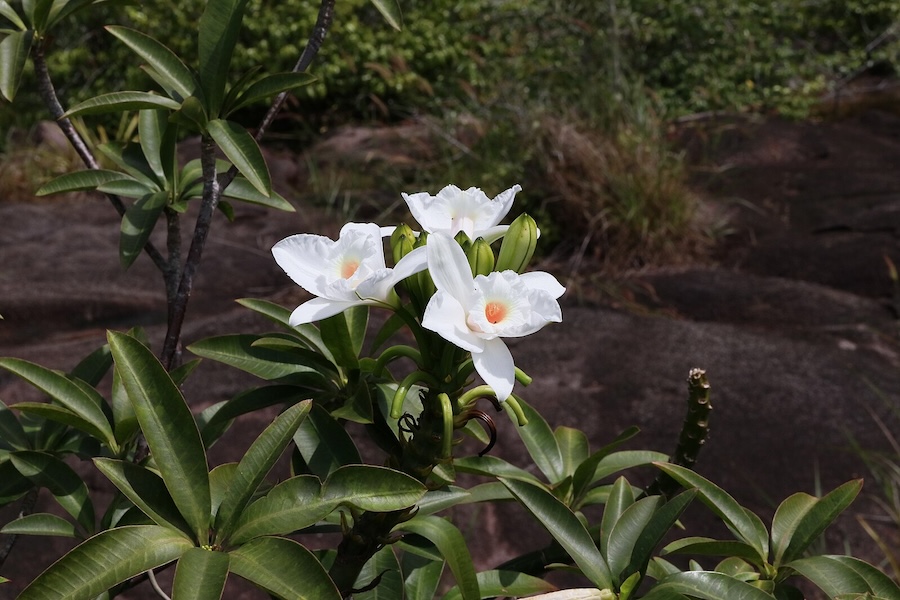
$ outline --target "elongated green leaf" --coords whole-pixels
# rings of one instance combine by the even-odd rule
[[[688,596],[702,600],[772,600],[772,596],[754,586],[721,573],[704,571],[690,571],[673,574],[667,577],[647,594],[643,596],[643,600],[661,600],[672,598],[673,593]]]
[[[0,0],[0,16],[2,16],[9,20],[14,26],[23,31],[29,28],[8,2],[4,0]]]
[[[377,552],[362,568],[353,587],[365,591],[353,593],[353,600],[395,600],[403,597],[403,582],[399,564],[391,546],[386,546]]]
[[[800,521],[807,512],[818,502],[818,498],[802,492],[790,496],[779,505],[773,518],[771,532],[772,543],[774,555],[773,566],[780,566],[784,561],[784,554]]]
[[[761,561],[767,560],[769,551],[768,531],[757,516],[747,511],[742,507],[726,492],[708,480],[689,469],[676,465],[665,463],[653,463],[660,469],[672,477],[686,488],[697,488],[702,502],[724,521],[727,526],[743,541],[755,548]]]
[[[432,560],[410,552],[404,552],[401,559],[401,567],[404,578],[404,591],[406,600],[433,600],[436,596],[436,592],[442,576],[444,567],[444,560]]]
[[[422,536],[436,546],[440,553],[446,561],[454,575],[462,600],[478,600],[482,597],[480,591],[477,578],[471,557],[465,539],[457,528],[447,520],[436,516],[414,518],[397,526],[395,530],[404,531]]]
[[[174,99],[180,101],[186,99],[197,92],[197,82],[193,73],[181,60],[175,53],[153,38],[135,30],[124,27],[116,27],[112,26],[105,29],[123,42],[144,60],[163,79],[166,90],[173,90],[181,97]],[[174,110],[178,110],[179,102],[175,102]]]
[[[108,339],[113,356],[149,447],[166,485],[179,511],[192,528],[198,541],[205,540],[208,533],[211,506],[206,455],[195,421],[179,390],[151,351],[134,338],[123,333],[109,332]]]
[[[50,9],[47,21],[48,27],[52,27],[63,20],[70,15],[80,10],[93,4],[101,4],[105,0],[54,0]]]
[[[398,31],[402,29],[402,17],[399,4],[396,0],[370,0],[382,15],[386,22],[392,27]]]
[[[44,33],[47,25],[47,20],[53,0],[24,0],[23,6],[29,16],[33,27],[37,32]]]
[[[127,179],[120,179],[101,184],[96,188],[98,192],[132,198],[139,198],[159,191],[158,186],[150,186],[140,181],[129,178]]]
[[[625,477],[619,477],[616,481],[611,490],[605,505],[603,515],[601,521],[601,529],[599,544],[601,551],[608,558],[608,550],[613,528],[621,516],[623,512],[633,504],[635,500],[635,496],[630,484]]]
[[[168,124],[168,115],[165,111],[157,110],[144,110],[139,112],[138,131],[140,144],[147,162],[155,174],[160,187],[165,187],[166,171],[163,167],[161,148],[165,131]]]
[[[70,522],[56,515],[45,513],[36,513],[21,517],[8,523],[0,529],[0,533],[10,535],[33,535],[54,536],[75,538],[80,537],[74,525]]]
[[[427,491],[425,496],[416,504],[416,515],[427,515],[439,512],[456,505],[467,503],[472,498],[469,490],[455,486],[454,485]]]
[[[227,553],[209,550],[202,548],[191,548],[181,556],[177,563],[173,585],[173,597],[179,600],[220,600],[226,581],[229,569],[230,558]]]
[[[535,476],[521,468],[517,467],[498,457],[488,455],[480,457],[466,457],[454,460],[454,466],[458,472],[462,472],[492,477],[502,477],[530,482],[539,485],[543,485]]]
[[[36,191],[36,195],[41,196],[58,193],[85,190],[92,190],[103,184],[114,181],[127,180],[134,180],[127,175],[116,171],[97,169],[72,172],[56,178],[43,185]]]
[[[91,386],[98,386],[113,364],[112,358],[108,346],[105,344],[92,352],[80,361],[68,374],[71,379],[79,379]]]
[[[32,450],[31,445],[21,424],[14,414],[9,410],[5,403],[0,400],[0,443],[6,447],[16,450]]]
[[[98,146],[98,150],[123,171],[135,179],[143,183],[150,189],[159,189],[155,176],[139,144],[131,142],[124,143],[114,142],[109,142]]]
[[[684,491],[667,502],[654,513],[650,521],[645,527],[635,544],[632,554],[632,561],[624,573],[641,573],[645,572],[655,549],[676,523],[684,510],[697,495],[697,491],[692,489]]]
[[[501,478],[500,480],[529,512],[536,517],[554,538],[563,547],[589,580],[600,589],[612,589],[612,577],[609,567],[583,524],[572,511],[543,488],[528,483],[510,479]]]
[[[50,491],[63,509],[75,518],[81,527],[90,535],[95,531],[95,517],[94,508],[86,485],[80,476],[66,463],[50,454],[32,451],[22,451],[10,453],[10,459],[18,471],[24,476],[29,478],[35,485],[46,488]]]
[[[274,96],[283,92],[290,92],[316,81],[316,77],[306,73],[289,72],[266,75],[249,85],[245,90],[236,100],[233,105],[225,107],[226,115],[250,104]]]
[[[104,531],[86,541],[61,558],[33,581],[19,596],[17,600],[69,600],[77,598],[94,598],[119,583],[148,570],[168,563],[176,559],[193,546],[191,541],[170,529],[153,525],[123,527]]]
[[[898,600],[900,593],[896,585],[886,576],[866,563],[853,558],[830,555],[824,555],[795,560],[786,565],[815,584],[831,599],[846,594],[872,594],[891,600]]]
[[[621,585],[632,573],[627,571],[627,567],[632,563],[632,556],[637,542],[644,530],[648,525],[661,502],[661,497],[646,497],[630,505],[620,516],[615,523],[610,534],[606,551],[606,557],[612,574],[617,583]]]
[[[52,404],[23,402],[12,405],[13,409],[25,414],[33,415],[51,421],[77,429],[98,440],[103,440],[106,434],[101,430],[83,418],[64,407]],[[48,449],[55,448],[53,442],[46,442],[42,444],[36,444],[36,449]]]
[[[755,564],[760,565],[760,559],[755,549],[750,545],[744,542],[729,540],[721,541],[703,537],[690,537],[677,540],[665,546],[661,553],[662,555],[673,554],[686,554],[736,557]]]
[[[286,480],[272,488],[267,495],[249,505],[241,514],[235,525],[230,537],[230,543],[241,544],[255,538],[271,535],[283,535],[300,530],[316,523],[332,512],[338,505],[340,501],[323,498],[321,484],[317,477],[310,476],[297,476]]]
[[[10,33],[0,41],[0,94],[9,101],[13,101],[20,83],[26,62],[31,49],[33,38],[33,30],[17,31]]]
[[[200,78],[210,116],[218,116],[225,93],[226,81],[242,21],[247,0],[210,0],[200,18],[198,34],[200,66]]]
[[[225,155],[256,190],[265,196],[271,196],[272,192],[271,178],[264,158],[259,147],[256,142],[246,129],[235,123],[220,119],[214,119],[208,122],[208,132]]]
[[[126,269],[130,267],[143,250],[167,201],[167,192],[159,191],[154,193],[145,195],[135,201],[126,211],[122,219],[121,224],[119,251],[121,266]]]
[[[340,600],[341,596],[321,564],[314,555],[297,542],[282,538],[264,537],[252,541],[230,552],[231,561],[230,568],[232,572],[277,596],[286,600]]]
[[[205,339],[191,345],[187,348],[198,356],[218,361],[240,369],[266,380],[277,380],[287,383],[308,384],[313,385],[317,383],[325,386],[325,379],[320,373],[304,365],[298,364],[290,353],[262,348],[253,347],[253,343],[258,340],[259,336],[242,334],[219,336]]]
[[[250,390],[240,394],[230,400],[213,405],[197,416],[198,425],[200,429],[204,443],[208,448],[226,430],[230,422],[238,416],[279,404],[291,405],[306,399],[310,398],[310,390],[299,387],[287,385],[273,385]]]
[[[781,557],[782,561],[787,562],[799,557],[850,504],[855,499],[862,487],[862,480],[852,480],[840,486],[821,498],[802,515],[794,528],[787,547]]]
[[[292,330],[308,347],[316,351],[330,361],[334,362],[333,358],[325,345],[319,330],[315,325],[305,324],[292,327],[289,322],[291,311],[274,303],[264,300],[245,298],[236,301],[241,305],[261,314],[274,322]]]
[[[806,562],[818,562],[814,559],[820,558],[836,563],[847,569],[851,570],[861,577],[872,592],[878,599],[893,600],[900,600],[900,588],[898,584],[881,571],[866,562],[851,556],[835,555],[828,555],[821,557],[812,557]],[[854,591],[841,593],[855,593]]]
[[[65,117],[71,117],[133,110],[156,109],[179,110],[180,103],[164,96],[147,92],[127,91],[125,92],[114,92],[96,96],[78,104],[65,113]]]
[[[30,480],[19,473],[18,471],[9,460],[0,462],[0,506],[7,504],[19,498],[34,487]]]
[[[89,424],[92,430],[86,432],[95,435],[115,452],[119,450],[113,435],[111,426],[101,406],[98,402],[99,394],[92,394],[62,374],[30,362],[13,358],[0,358],[0,367],[8,370],[48,395],[57,402]]]
[[[98,469],[139,509],[158,525],[182,531],[187,535],[192,535],[192,529],[181,515],[161,477],[147,468],[125,461],[103,458],[95,458],[94,462]]]
[[[563,461],[563,472],[565,476],[574,475],[578,466],[584,462],[588,457],[589,453],[589,444],[586,434],[580,430],[568,427],[558,427],[554,432],[561,454]]]
[[[563,460],[559,446],[553,433],[549,426],[542,416],[525,402],[521,400],[519,402],[528,420],[528,424],[523,427],[514,428],[525,444],[528,451],[535,464],[547,478],[550,483],[556,483],[564,479],[563,468]],[[507,404],[503,404],[509,414],[511,410]]]
[[[380,512],[400,510],[412,506],[424,496],[426,488],[421,482],[404,473],[387,468],[369,465],[347,465],[338,469],[330,475],[323,487],[323,495],[326,499],[353,506],[361,510]]]
[[[608,456],[618,447],[636,435],[640,430],[636,427],[631,427],[622,432],[612,441],[593,453],[586,459],[582,461],[577,465],[573,475],[573,491],[576,501],[582,497],[587,490],[588,486],[595,480],[594,474],[597,470],[599,463]]]
[[[492,598],[500,596],[506,597],[531,596],[535,594],[551,592],[557,589],[556,587],[545,580],[522,573],[511,571],[492,570],[477,573],[477,579],[482,599]],[[460,600],[461,596],[458,587],[453,587],[441,600]]]
[[[215,519],[215,527],[222,535],[227,536],[231,527],[282,453],[301,423],[307,416],[313,403],[307,400],[289,408],[275,419],[259,436],[241,459],[233,476],[231,487],[223,499]]]
[[[267,196],[258,191],[245,177],[236,177],[228,186],[223,193],[224,197],[242,201],[248,203],[263,206],[280,210],[287,212],[295,212],[296,210],[292,204],[279,194],[273,191]]]
[[[111,402],[115,425],[114,428],[115,435],[120,444],[124,444],[131,440],[135,434],[139,431],[140,426],[132,404],[123,383],[118,367],[114,367],[113,372],[113,378],[111,390]]]
[[[624,470],[657,462],[663,462],[667,460],[668,456],[658,452],[638,450],[630,451],[618,451],[604,457],[597,463],[589,482],[594,483],[604,478]]]
[[[363,463],[352,437],[321,405],[314,405],[308,418],[300,425],[293,438],[297,448],[309,473],[315,475],[324,480],[333,472],[345,465]]]

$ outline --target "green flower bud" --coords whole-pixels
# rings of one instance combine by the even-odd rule
[[[617,597],[614,591],[608,589],[600,590],[600,600],[616,600]]]
[[[472,245],[472,241],[465,232],[461,231],[456,234],[454,238],[460,245],[463,248],[464,252],[468,252],[469,249]]]
[[[424,311],[424,307],[437,290],[428,269],[411,276],[408,280],[415,280],[415,296],[417,300],[420,311]],[[418,248],[426,245],[428,234],[422,231],[416,240],[414,247]]]
[[[413,231],[407,224],[401,224],[395,229],[390,238],[390,242],[394,264],[398,262],[405,256],[414,249],[417,240]]]
[[[536,223],[529,215],[523,213],[512,222],[503,239],[495,269],[498,271],[511,270],[521,273],[525,271],[533,255],[536,246],[538,235]]]
[[[478,238],[471,245],[467,252],[468,261],[472,270],[473,276],[489,274],[494,269],[495,259],[493,251],[488,243],[482,238]]]

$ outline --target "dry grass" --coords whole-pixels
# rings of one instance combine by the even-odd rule
[[[35,135],[11,134],[6,142],[6,148],[0,155],[0,201],[25,201],[35,199],[34,192],[43,184],[58,176],[84,167],[80,159],[72,148],[66,144],[60,143],[58,139],[44,140],[35,139]]]

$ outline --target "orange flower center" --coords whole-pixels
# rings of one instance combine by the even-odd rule
[[[506,317],[508,310],[506,306],[499,302],[487,302],[484,313],[488,323],[495,324],[502,321]]]
[[[353,276],[359,267],[359,261],[352,261],[343,262],[341,269],[341,277],[344,279],[348,279]]]

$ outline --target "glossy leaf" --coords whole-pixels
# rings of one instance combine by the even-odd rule
[[[80,361],[68,374],[70,378],[82,380],[90,386],[98,386],[113,365],[113,361],[107,344],[105,344],[92,352]]]
[[[506,597],[531,596],[535,594],[551,592],[558,588],[540,578],[513,571],[490,570],[477,573],[477,579],[482,600],[501,596]],[[454,587],[444,596],[442,600],[457,600],[461,598],[458,587]]]
[[[306,388],[287,385],[273,385],[250,390],[236,396],[230,400],[213,405],[197,415],[197,419],[205,446],[210,447],[228,427],[232,420],[244,414],[281,404],[290,405],[309,398],[310,394]]]
[[[164,191],[159,191],[154,193],[143,196],[135,201],[126,211],[121,221],[119,251],[121,266],[126,269],[130,267],[143,250],[166,204],[169,195]]]
[[[607,564],[584,525],[572,511],[543,488],[528,483],[510,479],[501,478],[501,482],[511,491],[516,498],[545,528],[566,551],[588,579],[599,588],[604,589],[612,588],[612,577]]]
[[[754,547],[744,542],[731,540],[721,541],[703,537],[689,537],[677,540],[669,544],[663,549],[662,554],[685,554],[719,556],[739,558],[748,562],[762,566],[759,555]]]
[[[294,206],[278,193],[271,191],[269,195],[265,195],[259,191],[244,177],[236,177],[228,186],[223,193],[224,197],[242,201],[248,203],[268,207],[287,212],[296,212]]]
[[[805,493],[801,492],[792,495],[783,501],[777,509],[773,518],[771,531],[772,547],[774,555],[773,563],[776,567],[782,564],[784,555],[798,524],[805,514],[818,502],[818,498]]]
[[[140,426],[132,404],[125,389],[118,367],[113,367],[113,380],[110,395],[111,403],[114,419],[114,432],[117,440],[121,445],[132,439],[139,430]]]
[[[2,16],[9,20],[12,24],[20,30],[26,30],[28,27],[11,5],[5,0],[0,0],[0,16]]]
[[[586,434],[582,431],[574,428],[561,426],[554,431],[554,435],[557,441],[563,461],[563,472],[565,476],[574,475],[578,466],[588,459],[589,453],[589,443]]]
[[[606,557],[611,572],[617,583],[620,584],[633,573],[626,569],[631,564],[635,546],[643,532],[650,522],[661,501],[661,497],[647,497],[639,500],[630,505],[618,518],[612,528],[606,549]]]
[[[850,504],[855,499],[862,487],[862,480],[852,480],[840,486],[821,498],[800,517],[792,531],[789,542],[781,558],[782,561],[790,561],[801,556],[804,552],[822,533]]]
[[[40,390],[90,425],[91,430],[86,432],[97,437],[116,452],[117,446],[110,424],[101,406],[102,398],[98,402],[99,394],[92,394],[62,374],[30,362],[13,358],[0,358],[0,367],[8,370]]]
[[[686,490],[661,506],[656,510],[636,541],[632,553],[632,560],[624,573],[644,573],[655,550],[662,540],[672,529],[681,515],[697,494],[696,490]]]
[[[32,30],[10,32],[0,42],[0,93],[7,101],[12,102],[16,95],[31,48],[34,34]]]
[[[333,472],[342,466],[363,463],[360,455],[352,438],[341,424],[319,405],[314,405],[307,419],[300,426],[294,435],[293,439],[309,474],[315,475],[324,480]]]
[[[81,537],[77,532],[74,524],[56,515],[45,513],[35,513],[18,518],[8,523],[0,529],[0,533],[8,535],[32,535],[53,536],[74,538]]]
[[[365,590],[353,593],[353,600],[395,600],[403,598],[403,581],[400,571],[400,566],[394,553],[392,546],[388,545],[377,552],[363,567],[354,585],[354,589]],[[377,577],[377,584],[374,588],[366,589],[375,582]]]
[[[765,527],[757,516],[747,511],[742,507],[726,492],[708,480],[689,469],[676,465],[665,463],[653,463],[660,469],[672,477],[686,488],[697,488],[700,500],[718,516],[739,538],[752,546],[756,550],[761,561],[768,559],[769,548],[768,533]]]
[[[0,443],[4,444],[9,448],[16,450],[32,450],[30,442],[27,438],[25,431],[17,418],[1,400],[0,402]]]
[[[18,471],[36,485],[49,490],[63,509],[75,518],[87,534],[93,533],[95,528],[95,515],[89,492],[84,481],[68,464],[50,454],[32,451],[10,453],[10,459]]]
[[[636,435],[640,430],[636,427],[631,427],[622,432],[612,441],[591,454],[577,465],[573,474],[573,489],[576,499],[581,498],[591,483],[596,480],[594,475],[600,462],[612,453],[615,449]]]
[[[182,555],[177,564],[173,584],[173,597],[179,600],[220,600],[226,582],[229,569],[230,558],[227,553],[209,550],[195,547],[190,549]]]
[[[434,516],[414,518],[397,526],[395,530],[416,534],[426,539],[436,546],[453,573],[456,580],[460,595],[463,600],[478,600],[482,597],[479,589],[478,582],[473,563],[465,539],[457,528],[446,519]]]
[[[416,505],[416,515],[427,515],[437,513],[456,505],[468,503],[472,497],[469,490],[455,486],[448,486],[429,490]]]
[[[8,503],[16,500],[35,487],[29,479],[21,475],[9,460],[0,462],[0,505],[4,505]]]
[[[319,561],[306,549],[298,543],[284,538],[264,537],[252,541],[230,552],[231,560],[230,568],[232,572],[285,600],[340,600],[341,596]]]
[[[385,512],[399,510],[412,506],[424,496],[426,488],[421,482],[404,473],[387,468],[370,465],[348,465],[340,468],[331,474],[323,487],[323,495],[326,499],[353,506],[363,511]]]
[[[613,453],[603,457],[597,464],[590,478],[590,483],[594,483],[609,476],[619,472],[637,467],[651,464],[655,462],[666,461],[669,456],[658,452],[639,450],[627,450]]]
[[[65,113],[64,117],[82,116],[134,110],[155,109],[178,110],[181,106],[179,102],[163,96],[147,92],[128,91],[124,92],[115,92],[98,95],[78,104]]]
[[[369,315],[368,306],[356,306],[321,321],[319,325],[322,337],[324,342],[334,357],[337,364],[347,368],[356,368],[358,364],[358,358],[361,351]]]
[[[245,508],[256,491],[283,452],[300,424],[307,416],[313,403],[308,400],[294,405],[278,416],[254,441],[240,461],[234,473],[231,485],[222,502],[215,519],[215,527],[226,535],[235,520]]]
[[[94,462],[98,469],[140,510],[158,525],[183,531],[185,535],[192,535],[192,529],[179,512],[162,478],[150,469],[126,461],[95,457]]]
[[[772,600],[772,596],[752,585],[721,573],[705,571],[690,571],[673,574],[667,577],[644,596],[642,600],[661,600],[672,598],[672,594],[679,594],[702,600]]]
[[[534,463],[551,483],[556,483],[564,478],[563,465],[563,459],[556,439],[548,424],[539,413],[523,401],[518,400],[528,420],[528,425],[514,428],[523,441]],[[511,415],[509,406],[504,403],[504,407]]]
[[[611,490],[605,505],[601,521],[599,546],[602,552],[607,553],[613,528],[621,516],[623,512],[635,502],[635,496],[631,486],[625,477],[620,477],[616,481]]]
[[[869,593],[886,600],[900,600],[900,587],[882,572],[865,562],[852,557],[833,555],[823,555],[791,561],[787,566],[811,581],[830,597],[837,597],[843,594],[864,594]]]
[[[146,185],[150,189],[159,189],[155,176],[139,144],[131,142],[124,143],[114,142],[109,142],[98,146],[98,150],[124,172]]]
[[[539,485],[543,485],[534,475],[498,457],[490,455],[486,455],[481,457],[466,457],[454,460],[454,467],[460,472],[468,473],[492,477],[502,477],[530,482]]]
[[[190,351],[199,356],[221,362],[240,369],[266,380],[276,380],[295,383],[313,383],[325,379],[318,372],[304,365],[298,364],[289,353],[262,348],[253,347],[253,343],[260,337],[246,334],[215,336],[196,342],[188,347]]]
[[[205,450],[193,417],[179,390],[152,352],[134,338],[123,333],[109,332],[110,348],[146,440],[164,481],[179,511],[192,528],[198,541],[205,540],[208,534],[211,504]]]
[[[254,188],[265,196],[272,196],[272,186],[269,172],[265,160],[257,143],[247,130],[235,123],[220,119],[214,119],[208,122],[208,133],[225,155]]]
[[[443,560],[431,560],[410,552],[404,552],[401,561],[401,567],[404,578],[404,591],[406,600],[433,600],[436,596],[436,592],[442,576],[445,564]]]
[[[297,476],[286,480],[273,487],[266,495],[249,505],[240,515],[229,538],[231,543],[242,544],[254,538],[269,535],[285,535],[305,528],[316,523],[332,512],[340,504],[338,500],[323,498],[321,482],[314,476]]]
[[[195,93],[197,85],[194,74],[181,60],[177,55],[155,39],[138,31],[124,27],[111,26],[106,28],[109,32],[123,42],[147,63],[165,83],[164,87],[175,91],[180,97],[172,100],[182,101]],[[169,107],[176,111],[179,107],[179,102],[174,102],[174,108]]]
[[[277,73],[264,76],[249,85],[237,99],[233,105],[227,107],[227,111],[230,113],[248,105],[277,95],[283,92],[290,92],[316,81],[316,77],[304,72],[290,72],[286,73]]]
[[[207,101],[207,108],[211,116],[218,116],[225,94],[226,80],[245,10],[248,0],[211,0],[207,4],[199,22],[198,33],[199,56],[200,64],[199,69],[201,85]]]
[[[40,575],[19,595],[18,600],[68,600],[78,598],[95,598],[118,583],[144,572],[175,560],[193,545],[191,541],[170,529],[153,525],[116,528],[104,531],[84,542],[65,555]]]
[[[378,10],[389,25],[398,31],[402,29],[402,17],[399,4],[396,0],[370,0],[372,3]]]

